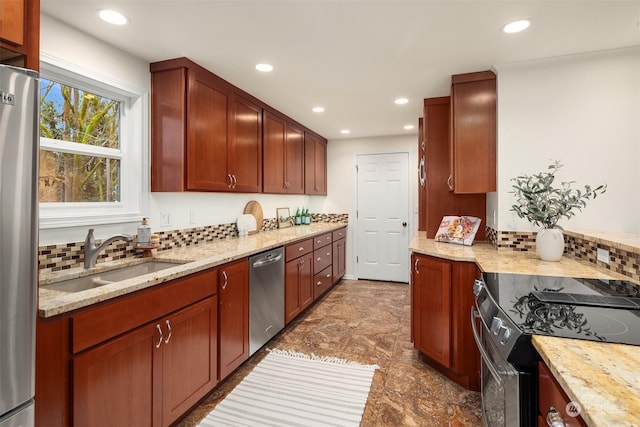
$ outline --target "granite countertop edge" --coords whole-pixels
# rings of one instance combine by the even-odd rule
[[[39,294],[38,313],[41,318],[48,318],[66,313],[157,285],[214,267],[241,259],[265,251],[346,227],[348,223],[314,223],[310,225],[272,230],[241,238],[232,238],[158,252],[151,258],[134,258],[102,263],[89,271],[81,267],[57,272],[42,274],[39,280]],[[82,276],[140,263],[148,261],[159,261],[177,263],[174,267],[80,292],[70,293],[46,289],[45,285]]]

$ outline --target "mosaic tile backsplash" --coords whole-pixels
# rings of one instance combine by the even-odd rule
[[[165,231],[152,231],[160,236],[160,246],[159,251],[211,242],[220,239],[239,236],[236,223],[228,223],[212,226],[207,226],[188,229]],[[41,272],[59,271],[81,266],[84,261],[84,241],[63,244],[44,246],[39,247],[39,268]],[[99,254],[97,262],[106,262],[141,255],[135,248],[135,242],[115,241]],[[348,214],[311,214],[312,222],[348,223]],[[262,232],[278,228],[276,218],[265,218],[263,221]],[[102,242],[98,239],[97,243]]]
[[[564,254],[579,259],[584,260],[603,268],[622,274],[635,280],[640,280],[640,251],[632,251],[618,248],[565,234],[565,250]],[[530,251],[535,252],[535,244],[536,232],[506,231],[499,231],[487,226],[487,237],[492,246],[499,250]],[[597,248],[609,250],[609,264],[597,260]]]

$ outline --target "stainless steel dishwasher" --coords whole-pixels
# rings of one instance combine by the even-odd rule
[[[249,257],[250,269],[250,323],[249,327],[250,341],[250,354],[254,354],[258,350],[284,327],[284,298],[285,294],[284,281],[284,249],[281,247]]]

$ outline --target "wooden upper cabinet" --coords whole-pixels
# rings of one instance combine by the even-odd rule
[[[449,189],[456,193],[484,193],[496,191],[496,75],[490,71],[479,72],[452,76],[451,105],[450,169]]]
[[[316,195],[326,195],[327,193],[327,141],[324,139],[310,132],[305,132],[305,163],[304,167],[305,175],[305,194]]]
[[[201,67],[185,58],[180,58],[151,64],[152,80],[152,136],[151,191],[225,191],[260,192],[262,188],[262,107],[248,95]]]
[[[229,163],[234,182],[235,190],[246,192],[262,192],[262,157],[263,153],[262,142],[262,108],[256,104],[236,94],[232,94],[230,106],[230,138]]]
[[[0,63],[32,69],[39,70],[40,9],[40,0],[0,0]]]
[[[263,124],[263,192],[270,193],[304,194],[304,130],[284,118],[264,109]]]
[[[2,30],[0,35],[3,40],[19,45],[24,45],[25,9],[25,0],[2,0],[0,3],[0,21]]]
[[[231,189],[233,181],[228,172],[228,163],[229,151],[228,144],[229,136],[228,127],[229,105],[229,93],[216,87],[215,83],[204,73],[188,70],[187,139],[186,151],[187,167],[187,190],[222,191]]]

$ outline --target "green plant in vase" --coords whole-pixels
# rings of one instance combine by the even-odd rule
[[[558,221],[563,218],[569,219],[586,206],[588,200],[595,199],[598,195],[606,192],[606,183],[594,188],[586,184],[583,189],[574,188],[575,181],[557,183],[556,174],[563,165],[557,160],[547,167],[547,171],[531,175],[522,175],[511,179],[513,191],[510,192],[516,195],[516,203],[509,209],[514,212],[521,218],[525,219],[535,225],[541,227],[536,236],[536,246],[537,252],[541,259],[548,261],[558,261],[562,256],[564,249],[564,240],[561,227],[557,225]]]

